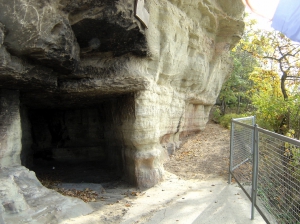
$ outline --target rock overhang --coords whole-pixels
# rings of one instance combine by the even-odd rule
[[[224,0],[186,1],[180,0],[146,1],[144,6],[151,16],[147,29],[135,15],[135,0],[112,1],[108,0],[53,0],[45,2],[22,0],[8,2],[0,0],[1,11],[0,20],[0,81],[1,97],[16,104],[6,110],[16,110],[13,114],[21,112],[15,108],[21,107],[21,111],[36,110],[60,110],[64,111],[75,110],[97,110],[104,114],[110,114],[109,133],[117,144],[112,147],[120,152],[124,177],[130,182],[141,187],[150,187],[161,181],[164,175],[163,163],[168,157],[168,149],[176,150],[179,146],[181,137],[204,129],[209,112],[217,97],[223,83],[229,75],[232,64],[228,53],[241,37],[244,26],[242,19],[243,13],[243,6],[240,0]],[[11,143],[5,148],[1,144],[1,151],[6,155],[12,155],[10,150],[18,151],[15,155],[19,156],[22,147],[20,134],[10,138]],[[0,162],[8,167],[21,166],[18,158],[8,160],[0,155]],[[21,119],[9,115],[0,117],[13,123],[21,129]],[[6,134],[11,135],[8,129],[2,127]],[[2,138],[1,143],[7,141]]]

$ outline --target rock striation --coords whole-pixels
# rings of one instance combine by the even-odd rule
[[[119,0],[115,1],[107,0],[16,0],[12,1],[0,0],[0,196],[0,210],[4,215],[0,220],[12,220],[16,217],[20,217],[30,210],[32,215],[24,218],[30,220],[37,216],[38,208],[33,205],[33,188],[43,197],[51,191],[42,187],[30,169],[41,160],[70,161],[105,161],[107,165],[117,170],[131,183],[140,187],[151,187],[163,180],[164,174],[163,163],[168,157],[168,153],[179,147],[182,138],[192,133],[202,130],[207,122],[209,113],[216,100],[222,85],[230,73],[232,66],[229,52],[239,40],[244,29],[243,16],[244,7],[240,0]],[[57,200],[64,200],[67,204],[66,215],[73,207],[81,211],[76,215],[91,212],[91,208],[75,200],[56,195]],[[145,21],[135,15],[137,2],[139,7],[150,21]],[[67,216],[61,214],[56,217],[58,221]],[[55,208],[50,206],[44,210],[50,210]]]

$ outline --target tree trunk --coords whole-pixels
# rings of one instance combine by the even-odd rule
[[[288,100],[288,97],[287,92],[285,86],[285,82],[287,78],[287,73],[285,72],[283,72],[283,74],[281,78],[281,89],[284,99],[284,100]]]
[[[241,96],[238,96],[238,103],[237,110],[237,114],[240,114],[240,106],[241,100]]]
[[[222,100],[221,107],[221,111],[222,115],[225,115],[226,111],[226,102],[224,97]]]
[[[284,116],[280,126],[280,134],[285,135],[286,133],[290,128],[289,126],[290,122],[290,112],[289,108],[288,111]],[[283,72],[283,74],[281,78],[281,90],[285,101],[289,100],[288,99],[288,95],[285,86],[285,82],[287,78],[287,73],[285,72]],[[286,127],[283,126],[287,125],[286,126]]]

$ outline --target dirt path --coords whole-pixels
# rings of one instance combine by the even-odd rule
[[[171,156],[170,160],[164,166],[166,170],[177,175],[185,179],[192,179],[205,180],[209,178],[220,177],[227,178],[228,174],[230,141],[230,131],[224,128],[217,124],[211,122],[207,124],[207,125],[204,131],[200,132],[200,133],[188,138],[188,140],[184,142],[179,150],[175,154]]]

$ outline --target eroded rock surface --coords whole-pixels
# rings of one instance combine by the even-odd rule
[[[22,172],[22,180],[31,179],[32,185],[42,194],[48,194],[29,171],[23,165],[30,169],[39,163],[51,164],[51,161],[67,161],[78,158],[88,161],[98,159],[117,170],[130,182],[140,187],[150,187],[161,181],[164,176],[163,162],[168,158],[168,152],[179,147],[181,138],[204,128],[211,108],[214,104],[223,83],[230,73],[232,65],[228,52],[240,39],[244,26],[242,19],[244,9],[240,0],[145,0],[144,10],[148,11],[150,18],[147,29],[135,15],[135,0],[51,0],[47,1],[33,0],[0,1],[0,91],[1,95],[0,120],[0,160],[1,178],[17,177]],[[33,209],[30,202],[35,194],[27,194],[25,190],[18,191],[20,195],[9,198],[1,195],[10,195],[10,189],[17,188],[13,181],[7,181],[4,186],[1,180],[0,187],[1,200],[0,211],[13,217],[21,217],[24,211]],[[82,214],[91,211],[84,205],[61,196],[62,200],[69,200],[71,206],[82,206]],[[37,159],[38,155],[45,155]]]

